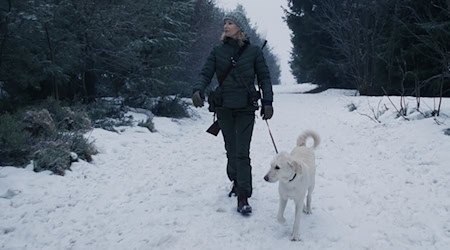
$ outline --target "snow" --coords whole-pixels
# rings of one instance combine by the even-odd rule
[[[450,137],[443,132],[449,128],[450,99],[444,99],[440,118],[424,118],[419,112],[412,112],[409,121],[397,116],[393,106],[387,97],[354,96],[351,91],[331,90],[316,94],[300,94],[310,89],[312,85],[275,86],[274,117],[269,122],[278,150],[290,151],[302,130],[313,129],[321,135],[321,142],[316,153],[318,167],[312,205],[313,215],[303,214],[300,229],[302,241],[293,242],[289,240],[294,218],[294,205],[289,201],[285,214],[286,224],[277,223],[278,196],[277,185],[265,182],[263,178],[269,167],[274,151],[266,123],[258,118],[255,125],[251,151],[254,193],[250,201],[254,211],[250,217],[244,217],[236,212],[236,200],[227,196],[230,187],[225,170],[226,159],[221,133],[217,138],[204,132],[213,120],[206,107],[192,110],[193,118],[184,119],[154,118],[156,133],[151,133],[143,127],[121,127],[118,133],[97,129],[86,135],[94,141],[100,152],[92,163],[76,162],[63,178],[48,172],[34,173],[30,166],[25,169],[0,167],[0,249],[259,249],[446,249],[450,243],[450,153]],[[422,98],[423,111],[430,111],[436,100],[431,98]],[[400,97],[388,97],[399,108]],[[407,98],[408,106],[413,110],[415,98]],[[350,103],[358,108],[352,112],[348,111]],[[139,114],[137,120],[146,118]]]

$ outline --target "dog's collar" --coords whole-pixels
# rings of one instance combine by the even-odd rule
[[[294,180],[296,178],[297,174],[295,172],[294,176],[288,181],[290,182]]]

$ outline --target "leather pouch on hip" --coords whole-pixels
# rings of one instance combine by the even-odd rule
[[[217,136],[220,131],[220,127],[218,122],[217,120],[205,131],[215,136]]]

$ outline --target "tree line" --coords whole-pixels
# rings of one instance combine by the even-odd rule
[[[0,112],[11,111],[17,106],[33,103],[33,101],[51,96],[57,100],[76,100],[91,101],[98,97],[111,96],[133,97],[141,95],[152,96],[163,96],[167,95],[190,96],[192,84],[197,80],[198,74],[211,48],[218,44],[223,27],[224,12],[215,5],[214,1],[200,0],[40,0],[24,1],[2,0],[0,4]],[[280,69],[276,58],[269,47],[265,51],[274,84],[279,84]],[[257,33],[254,27],[249,24],[247,32],[253,43],[262,43],[262,39]],[[243,10],[242,6],[237,7]]]
[[[293,48],[291,62],[291,69],[298,82],[314,82],[325,88],[334,87],[358,89],[362,95],[383,95],[450,96],[450,0],[305,0],[289,0],[289,6],[286,10],[286,20],[293,33],[292,38]]]

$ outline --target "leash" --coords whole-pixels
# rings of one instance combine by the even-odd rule
[[[278,152],[273,136],[270,129],[269,124],[267,120],[265,120],[268,128],[269,134],[271,138],[274,148],[276,153],[278,154]]]
[[[278,154],[278,151],[272,134],[271,131],[268,121],[269,120],[265,120],[266,123],[268,128],[269,134],[271,138],[276,154]],[[265,40],[261,48],[261,50],[263,50],[267,43],[267,40]],[[260,96],[262,96],[261,93],[261,88],[258,82],[258,87],[259,87],[258,91],[260,94]],[[261,106],[261,108],[265,108],[263,107]],[[295,176],[294,177],[295,179]]]

